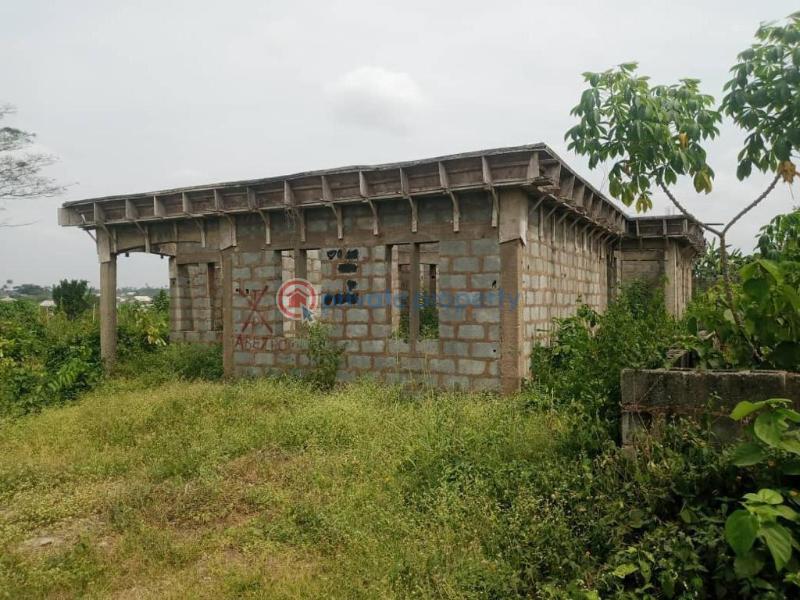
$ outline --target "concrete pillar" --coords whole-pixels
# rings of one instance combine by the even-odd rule
[[[420,321],[419,308],[420,282],[420,243],[411,243],[409,286],[409,341],[413,353],[419,334]]]
[[[308,259],[307,250],[303,249],[294,249],[294,277],[304,279],[308,279]]]
[[[101,357],[107,367],[113,365],[116,359],[117,339],[117,309],[116,302],[117,280],[117,254],[110,254],[105,261],[100,262],[100,298],[99,305]]]
[[[234,304],[233,300],[235,291],[234,290],[235,286],[232,274],[234,253],[233,249],[229,248],[222,251],[221,267],[222,269],[222,326],[223,332],[222,336],[223,348],[223,366],[225,377],[232,377],[235,371],[234,358]]]
[[[500,215],[498,231],[500,246],[500,299],[500,366],[501,390],[505,395],[519,391],[527,370],[524,357],[523,320],[523,304],[524,292],[522,279],[524,252],[527,248],[527,236],[528,196],[523,190],[515,190],[500,191]]]

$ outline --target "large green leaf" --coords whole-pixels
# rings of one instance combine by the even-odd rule
[[[759,573],[763,567],[764,563],[755,552],[749,552],[741,556],[736,556],[734,563],[734,570],[738,578],[749,578],[753,577]]]
[[[725,525],[725,539],[737,555],[742,556],[750,550],[756,538],[758,527],[758,519],[748,511],[741,509],[733,512],[727,519]]]
[[[770,288],[769,284],[765,279],[759,278],[750,278],[743,282],[742,287],[745,293],[757,301],[760,301],[769,295]]]
[[[767,401],[752,402],[744,400],[746,401],[741,401],[736,405],[731,413],[731,418],[738,421],[758,410],[767,404]]]
[[[778,492],[768,488],[763,488],[755,493],[748,493],[744,495],[747,500],[772,505],[777,505],[783,503],[783,496]]]
[[[777,523],[764,523],[759,530],[759,535],[763,540],[769,550],[775,564],[776,570],[780,572],[791,559],[792,549],[792,536],[787,528]]]
[[[784,421],[778,413],[771,411],[762,413],[757,417],[754,426],[754,432],[757,437],[766,444],[772,447],[779,447],[781,443],[781,438],[787,427]]]
[[[759,463],[767,457],[767,454],[763,447],[757,443],[753,442],[747,442],[739,445],[734,451],[731,457],[733,464],[740,467],[749,466]]]
[[[756,261],[758,265],[759,265],[773,277],[776,281],[780,281],[783,279],[781,271],[779,266],[774,262],[770,260],[761,258]]]

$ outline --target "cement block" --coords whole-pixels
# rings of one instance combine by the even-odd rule
[[[432,358],[429,362],[429,368],[431,372],[450,374],[455,373],[455,364],[454,360],[450,359],[444,359]]]
[[[485,331],[484,326],[472,324],[466,325],[458,325],[458,339],[483,339],[485,336]]]
[[[352,338],[366,337],[368,334],[368,325],[359,323],[360,324],[348,324],[345,329],[345,336]]]
[[[443,256],[462,256],[467,254],[467,242],[458,240],[439,241],[439,254]]]
[[[478,258],[472,257],[458,257],[453,259],[453,265],[452,269],[454,272],[473,273],[479,271],[479,262]]]
[[[482,375],[486,369],[486,361],[460,358],[458,361],[458,373],[466,375]]]

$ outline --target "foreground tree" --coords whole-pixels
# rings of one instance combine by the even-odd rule
[[[53,196],[63,191],[63,187],[41,173],[42,169],[52,164],[55,160],[54,156],[30,150],[35,138],[35,134],[12,127],[0,127],[0,203],[7,200]],[[15,112],[14,108],[8,105],[0,105],[0,120]],[[10,226],[8,222],[0,220],[0,226]],[[0,212],[5,208],[0,206]]]
[[[53,299],[58,309],[64,312],[68,318],[75,319],[91,307],[93,300],[92,294],[87,280],[69,280],[63,279],[57,285],[53,287],[52,294]]]
[[[604,72],[583,74],[588,86],[572,113],[580,122],[566,133],[569,148],[589,158],[590,168],[612,160],[608,177],[610,194],[638,211],[646,211],[652,207],[652,192],[658,187],[685,216],[698,221],[705,230],[719,238],[719,253],[726,300],[737,328],[744,330],[740,314],[736,311],[730,273],[726,237],[731,227],[768,196],[782,179],[790,184],[798,175],[795,160],[800,149],[800,15],[799,11],[780,24],[762,24],[756,32],[756,42],[738,56],[738,62],[731,68],[732,78],[725,85],[726,94],[718,108],[712,96],[701,93],[697,79],[682,79],[678,84],[652,86],[648,77],[637,75],[637,63],[626,63]],[[743,148],[738,156],[737,178],[742,180],[750,176],[754,169],[772,174],[772,179],[763,192],[744,207],[724,226],[718,227],[699,222],[676,197],[672,189],[681,175],[691,177],[697,192],[710,193],[715,174],[708,162],[704,143],[718,135],[723,113],[748,133]]]

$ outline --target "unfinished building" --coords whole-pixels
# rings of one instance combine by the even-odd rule
[[[169,257],[172,341],[222,344],[226,374],[252,376],[309,367],[302,322],[316,319],[329,323],[332,338],[345,348],[339,375],[343,380],[367,373],[389,380],[420,380],[468,389],[515,391],[526,376],[532,343],[549,329],[552,319],[572,314],[581,302],[603,311],[620,282],[642,278],[664,287],[666,305],[675,315],[682,312],[691,294],[691,265],[704,242],[699,224],[681,216],[630,217],[566,165],[548,146],[539,144],[372,166],[357,166],[283,176],[66,202],[59,212],[60,225],[83,227],[95,240],[100,263],[101,344],[104,360],[114,361],[116,350],[116,289],[117,255],[143,251]],[[288,292],[285,285],[298,279],[309,283]]]

